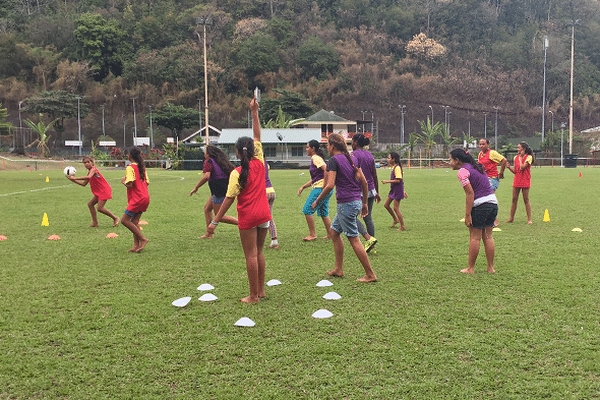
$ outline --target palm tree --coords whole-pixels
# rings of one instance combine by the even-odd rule
[[[455,138],[449,135],[448,136],[445,132],[439,136],[442,138],[442,142],[444,150],[446,157],[450,157],[450,150],[451,146],[455,144],[461,140],[459,138]]]
[[[282,129],[286,129],[290,128],[294,124],[304,121],[304,118],[298,119],[291,119],[282,111],[282,107],[279,105],[278,115],[275,120],[272,119],[265,123],[263,127],[267,129],[275,129],[277,128]]]
[[[40,120],[37,124],[32,121],[28,119],[24,121],[33,131],[39,134],[39,137],[25,148],[29,148],[37,145],[38,149],[39,149],[42,156],[48,158],[50,152],[47,143],[50,137],[47,133],[52,126],[59,118],[55,119],[46,125],[42,122],[43,114],[40,113],[39,116]]]
[[[409,135],[409,139],[407,144],[409,149],[408,154],[408,166],[410,169],[411,165],[410,161],[413,153],[414,149],[417,145],[418,144],[419,136],[417,133],[410,133]]]
[[[445,135],[445,126],[440,121],[432,125],[431,121],[428,116],[426,121],[417,121],[421,128],[421,134],[419,137],[423,143],[427,152],[431,165],[431,154],[432,150],[435,145],[435,138],[438,136]]]

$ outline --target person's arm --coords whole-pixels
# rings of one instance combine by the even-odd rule
[[[77,177],[67,176],[68,179],[77,184],[82,186],[86,186],[95,173],[95,167],[92,167],[88,172],[87,176]]]
[[[300,196],[303,190],[310,186],[311,186],[312,182],[312,180],[309,180],[308,182],[301,186],[299,190],[298,191],[298,196]]]
[[[126,167],[126,175],[121,179],[121,183],[124,185],[128,188],[129,188],[133,187],[135,179],[135,173],[132,166],[130,165]]]
[[[209,180],[211,173],[212,172],[205,172],[202,177],[200,181],[195,185],[194,189],[190,192],[190,196],[191,196],[196,193],[199,188]]]
[[[505,158],[503,158],[500,164],[501,168],[499,174],[499,179],[503,179],[504,177],[504,173],[505,169],[509,164],[508,165],[508,160]]]
[[[525,159],[520,165],[519,168],[521,171],[526,169],[531,165],[530,158],[532,156],[528,155]]]
[[[361,217],[365,218],[364,217],[369,214],[368,209],[368,184],[364,175],[361,169],[362,168],[358,168],[356,175],[357,175],[359,181],[360,181],[362,188],[362,208]]]
[[[473,205],[474,199],[474,192],[472,187],[470,183],[465,186],[463,186],[466,196],[465,215],[465,224],[468,228],[472,226],[472,222],[471,213]]]
[[[208,225],[206,230],[208,234],[214,234],[215,229],[218,224],[233,203],[236,197],[226,197],[221,206],[218,212],[215,216],[213,220]]]
[[[256,99],[256,97],[255,97],[251,100],[250,107],[252,115],[252,122],[254,141],[256,141],[260,142],[261,140],[261,131],[259,118],[258,113],[259,105]]]
[[[377,169],[374,162],[373,161],[372,168],[372,174],[374,182],[375,189],[377,193],[375,197],[375,198],[378,204],[379,203],[381,202],[381,198],[379,192],[379,183],[377,173]]]
[[[312,204],[310,208],[315,209],[320,202],[327,197],[334,187],[337,175],[337,171],[331,170],[325,172],[324,184],[323,189],[321,193],[316,200]]]

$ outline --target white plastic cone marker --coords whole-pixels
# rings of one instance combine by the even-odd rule
[[[267,286],[274,286],[283,284],[279,281],[280,280],[273,279],[267,282]]]
[[[178,307],[183,307],[187,305],[190,302],[191,298],[192,297],[183,297],[172,302],[172,305]]]
[[[244,317],[240,319],[233,325],[237,326],[246,327],[250,327],[255,326],[255,322],[250,319],[251,318]]]
[[[316,284],[316,286],[321,287],[325,287],[332,286],[333,284],[333,283],[327,280],[322,280]]]
[[[213,301],[218,299],[219,298],[211,293],[206,293],[208,294],[205,294],[198,299],[201,301],[207,302],[209,301]]]
[[[325,309],[318,309],[314,314],[313,312],[312,317],[320,319],[329,318],[334,315],[333,314],[333,313]]]
[[[497,232],[503,231],[499,228],[497,227],[496,227],[492,229],[492,231]]]
[[[196,289],[200,291],[205,291],[215,289],[213,288],[215,287],[210,284],[206,283],[201,285]]]
[[[580,228],[573,228],[572,231],[575,232],[582,232],[582,229]]]
[[[334,292],[329,292],[323,296],[324,299],[333,300],[337,300],[341,298],[341,297],[338,293]]]

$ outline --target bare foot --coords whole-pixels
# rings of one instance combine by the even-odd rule
[[[343,277],[344,275],[343,271],[338,271],[334,269],[335,270],[330,271],[326,271],[326,273],[330,276],[339,277]]]
[[[213,237],[214,236],[209,234],[205,234],[201,236],[200,235],[199,239],[212,239]]]
[[[141,252],[145,247],[148,242],[148,239],[143,238],[145,239],[140,240],[140,244],[139,245],[135,251],[136,252]]]
[[[531,221],[526,222],[529,224],[527,225],[531,225],[534,223]]]
[[[474,269],[471,269],[468,268],[464,269],[460,271],[461,273],[470,274],[474,274]]]
[[[306,236],[308,237],[304,237],[302,240],[307,242],[309,241],[313,241],[317,239],[317,237],[315,236]]]
[[[247,296],[249,297],[242,298],[240,301],[244,303],[257,303],[259,302],[259,298],[257,297]]]
[[[401,221],[394,221],[392,225],[391,224],[390,228],[395,228],[395,226]]]
[[[398,229],[396,230],[398,231],[406,231],[406,228],[403,226],[402,226]]]
[[[97,224],[92,224],[88,227],[96,227],[100,226],[96,223]]]
[[[364,283],[371,282],[375,282],[377,279],[375,275],[370,276],[366,275],[362,278],[357,279],[357,281],[362,282],[366,282]]]
[[[510,219],[508,220],[507,220],[503,223],[512,223],[515,221]]]
[[[262,293],[259,293],[258,297],[261,298],[265,298],[266,296],[265,292],[260,292]]]
[[[495,269],[492,267],[488,267],[487,270],[488,273],[495,273]]]
[[[126,251],[128,252],[136,252],[137,248],[136,246],[135,246],[130,249]]]
[[[116,218],[113,223],[113,227],[115,227],[119,224],[120,220],[119,218]]]
[[[499,226],[499,220],[496,219],[494,223],[494,226],[492,227],[496,227]]]

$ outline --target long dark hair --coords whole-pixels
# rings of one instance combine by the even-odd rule
[[[313,139],[308,142],[308,146],[314,149],[315,153],[315,154],[324,159],[326,157],[325,156],[318,140]]]
[[[358,170],[351,158],[347,147],[346,142],[343,136],[339,134],[333,133],[328,137],[328,143],[343,154],[344,154],[347,159],[353,168],[355,174]]]
[[[237,141],[235,145],[239,155],[240,159],[241,170],[238,182],[240,186],[240,190],[244,189],[247,183],[249,172],[249,164],[250,160],[254,157],[254,142],[252,138],[248,137],[240,137]]]
[[[532,159],[532,163],[530,164],[533,164],[534,160],[534,155],[533,151],[527,142],[523,141],[518,144],[525,150],[525,154],[530,155],[531,155]]]
[[[400,155],[396,152],[392,152],[388,154],[394,161],[395,165],[400,167],[402,175],[403,175],[403,170],[400,158]]]
[[[142,156],[142,152],[138,149],[140,148],[134,146],[128,149],[128,152],[132,159],[137,163],[140,177],[141,182],[146,180],[146,174],[144,161]]]
[[[365,136],[364,134],[358,133],[353,136],[352,141],[356,143],[358,146],[358,147],[362,148],[369,145],[370,143],[370,139]]]
[[[465,164],[469,163],[479,172],[483,174],[484,170],[483,165],[474,160],[470,153],[465,151],[462,149],[455,149],[450,152],[451,158],[456,159]]]
[[[229,176],[234,167],[223,150],[222,150],[216,146],[212,145],[208,145],[206,148],[206,152],[212,161],[213,160],[220,167],[227,176]]]

